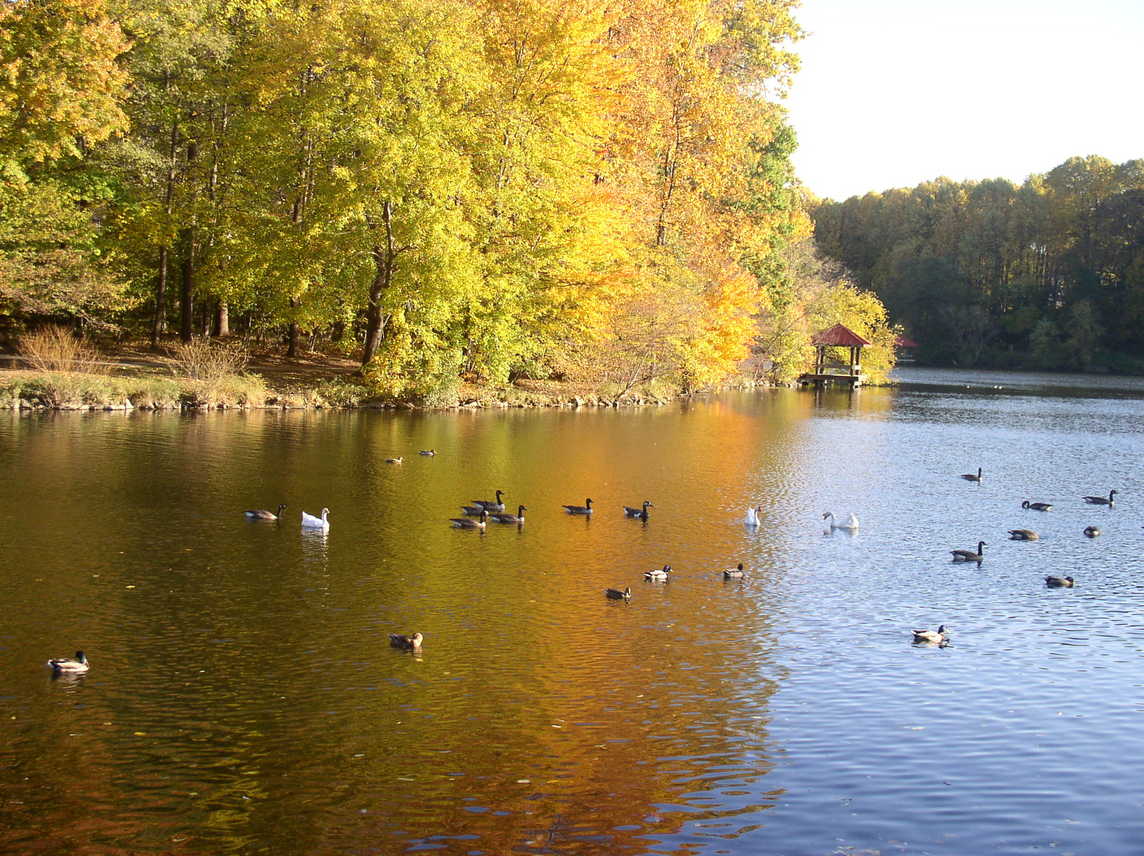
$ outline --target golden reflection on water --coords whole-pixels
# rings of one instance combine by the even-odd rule
[[[10,570],[6,613],[17,614],[5,648],[19,653],[84,643],[96,664],[70,704],[24,689],[25,662],[7,670],[0,692],[18,699],[19,712],[0,732],[16,748],[2,756],[33,774],[3,786],[29,808],[1,812],[0,848],[50,836],[69,852],[240,852],[261,846],[277,853],[392,852],[411,842],[436,840],[449,852],[569,851],[637,853],[690,822],[705,821],[734,837],[738,815],[754,819],[781,795],[763,781],[776,763],[768,703],[787,673],[775,659],[774,616],[785,608],[777,563],[792,536],[785,526],[813,413],[825,408],[880,419],[889,397],[864,389],[851,396],[774,392],[638,410],[517,411],[435,414],[277,412],[20,417],[4,431],[20,453],[11,463],[20,492],[0,491],[0,505],[22,509],[22,551],[38,560]],[[508,508],[528,505],[527,524],[466,533],[448,527],[461,506],[501,488]],[[388,632],[424,632],[424,651],[414,655],[386,647]],[[301,532],[299,514],[330,507],[330,533]],[[249,523],[241,509],[290,505],[278,524]],[[643,583],[642,571],[669,563],[676,572],[667,584]],[[754,532],[739,524],[748,505],[764,505],[764,525]],[[621,507],[653,501],[648,523],[624,518]],[[746,581],[725,583],[720,570],[741,560],[749,567]],[[574,518],[560,507],[594,498],[595,515]],[[628,585],[632,602],[607,602],[604,587]],[[80,805],[93,824],[68,820]],[[98,845],[83,836],[99,827]]]

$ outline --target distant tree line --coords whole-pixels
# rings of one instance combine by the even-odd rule
[[[1031,175],[1020,187],[1004,179],[958,182],[942,178],[909,188],[819,203],[812,208],[817,245],[824,255],[845,265],[862,287],[874,290],[892,316],[920,344],[919,357],[931,363],[952,365],[1144,372],[1144,159],[1117,165],[1102,157],[1071,158],[1044,175]]]
[[[631,0],[457,0],[7,0],[0,5],[0,335],[49,318],[130,331],[149,338],[241,335],[283,344],[291,355],[316,342],[358,353],[372,382],[393,395],[424,395],[463,376],[499,383],[514,377],[611,373],[624,384],[667,375],[686,388],[722,380],[748,354],[767,306],[791,304],[784,253],[810,227],[789,159],[796,140],[771,94],[784,89],[796,64],[794,0]]]

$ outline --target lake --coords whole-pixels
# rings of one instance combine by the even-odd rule
[[[1144,790],[1137,779],[1144,750],[1144,482],[1144,380],[907,369],[898,388],[816,393],[782,389],[695,399],[660,408],[443,412],[0,413],[0,852],[27,854],[797,854],[1139,854],[1144,846]],[[490,524],[486,533],[451,529],[449,518],[500,488],[510,511],[527,506],[524,526]],[[44,661],[83,649],[92,663],[86,676],[54,678]],[[822,512],[860,515],[860,531],[824,533]],[[329,535],[301,531],[300,513],[330,507]],[[950,627],[948,647],[913,645],[911,630]],[[290,505],[281,523],[248,523],[242,510]],[[950,550],[987,542],[982,565],[951,563]],[[389,632],[425,634],[417,654],[389,647]],[[572,517],[560,507],[592,497],[595,514]],[[669,583],[644,582],[643,571],[671,563]],[[1074,576],[1075,589],[1046,589],[1045,574]],[[1035,542],[1007,541],[1011,528],[1036,529]],[[621,508],[654,502],[646,524]],[[741,561],[747,578],[725,582],[721,570]],[[757,529],[740,522],[750,505],[763,506]],[[1118,490],[1112,509],[1080,500]],[[606,599],[604,588],[628,586],[630,602]],[[1047,514],[1021,509],[1024,499],[1053,503]],[[958,478],[983,468],[980,484]]]

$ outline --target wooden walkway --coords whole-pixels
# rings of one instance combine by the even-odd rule
[[[861,374],[841,373],[828,373],[807,373],[800,375],[797,382],[801,386],[811,386],[820,387],[836,384],[855,388],[861,385]]]

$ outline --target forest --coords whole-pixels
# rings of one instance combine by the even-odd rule
[[[795,0],[626,0],[391,0],[7,0],[0,9],[0,334],[9,339],[49,319],[85,332],[163,342],[214,337],[283,348],[289,356],[317,348],[354,355],[374,389],[399,399],[447,394],[460,376],[495,385],[520,377],[605,378],[628,385],[660,378],[685,391],[722,382],[754,355],[771,380],[788,381],[807,361],[809,333],[841,320],[884,346],[890,335],[882,305],[842,282],[819,282],[807,261],[810,221],[789,157],[797,142],[780,103],[797,65]],[[868,361],[874,371],[892,359],[888,346]]]
[[[1102,156],[1072,157],[1047,173],[1030,175],[1020,187],[1004,179],[958,182],[942,178],[915,187],[853,197],[842,202],[824,200],[812,208],[817,246],[826,257],[848,268],[861,287],[872,290],[918,344],[919,359],[943,365],[1144,373],[1144,159],[1115,164]]]

